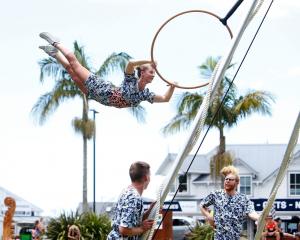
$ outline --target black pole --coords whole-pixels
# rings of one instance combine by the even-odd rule
[[[96,118],[95,117],[98,112],[95,110],[93,109],[89,110],[93,112],[94,127],[93,144],[93,212],[96,213],[96,199],[95,195],[96,191],[96,159],[96,120],[95,122]]]
[[[226,15],[224,18],[223,18],[219,20],[223,23],[222,24],[226,26],[227,25],[227,21],[231,16],[237,9],[243,1],[244,0],[238,0]]]

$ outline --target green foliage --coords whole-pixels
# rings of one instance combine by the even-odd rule
[[[64,213],[63,213],[57,218],[51,218],[49,223],[47,227],[47,231],[46,234],[49,239],[58,240],[63,240],[67,239],[68,230],[68,226],[75,225],[79,226],[80,218],[80,216],[77,211],[76,213],[71,212],[70,214]]]
[[[73,119],[72,124],[75,130],[75,132],[79,133],[85,137],[85,138],[90,139],[93,137],[94,133],[95,126],[95,122],[94,121],[89,119],[85,120],[81,119],[83,118],[77,118],[77,117]]]
[[[67,240],[68,230],[68,226],[75,225],[79,227],[81,234],[81,240],[105,240],[108,234],[111,230],[111,224],[110,220],[107,215],[103,214],[104,215],[99,215],[92,212],[85,213],[81,214],[71,212],[70,214],[63,213],[57,218],[52,218],[49,223],[47,229],[47,235],[48,239],[59,240]]]
[[[274,102],[274,98],[271,93],[264,91],[258,91],[250,90],[244,95],[240,95],[235,85],[230,83],[232,80],[226,74],[221,81],[219,86],[216,90],[215,95],[210,104],[205,122],[205,125],[214,127],[218,129],[220,133],[220,137],[223,137],[223,132],[225,127],[229,128],[237,125],[238,121],[249,116],[254,113],[259,113],[265,115],[271,115],[271,102]],[[205,94],[202,90],[198,92],[184,92],[177,100],[177,113],[163,129],[163,133],[166,135],[173,134],[182,130],[188,129],[193,121],[203,101]],[[200,67],[200,73],[203,77],[208,78],[212,76],[214,69],[219,59],[210,57]],[[233,66],[232,64],[228,66],[227,70],[231,69]]]
[[[233,164],[233,160],[234,158],[231,154],[231,153],[226,151],[226,152],[214,155],[211,159],[210,164],[210,172],[212,176],[212,180],[213,178],[216,183],[216,180],[220,178],[220,172],[223,167],[228,166]]]
[[[226,153],[226,144],[224,132],[226,128],[230,128],[236,126],[239,121],[255,113],[259,113],[265,115],[271,115],[271,103],[274,102],[274,98],[271,93],[264,91],[250,90],[244,95],[240,95],[235,85],[231,84],[232,80],[227,72],[224,76],[215,92],[214,98],[211,100],[205,121],[205,126],[218,129],[220,142],[218,150],[215,156],[211,160],[211,174],[214,179],[219,178],[219,171],[222,167],[232,163],[232,159],[228,153]],[[194,120],[203,101],[205,93],[201,91],[197,92],[188,92],[182,93],[177,103],[177,113],[162,130],[165,135],[172,134],[189,128]],[[208,57],[204,63],[199,68],[201,76],[205,78],[211,78],[211,77],[218,62],[219,58]],[[227,69],[227,70],[231,69],[234,65],[230,64]]]
[[[214,238],[214,231],[213,227],[208,224],[201,225],[197,223],[197,224],[192,230],[191,228],[191,232],[187,237],[188,240],[213,240]]]
[[[111,224],[110,220],[107,215],[97,215],[91,212],[87,212],[89,213],[82,214],[80,219],[81,225],[81,233],[83,238],[87,240],[91,240],[95,239],[100,240],[106,240],[108,234],[111,230]]]

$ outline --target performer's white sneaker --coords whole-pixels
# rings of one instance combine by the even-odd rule
[[[58,51],[59,50],[54,47],[50,45],[46,45],[48,46],[39,46],[39,48],[45,51],[49,56],[54,57],[55,57],[58,52]]]
[[[60,41],[59,39],[53,36],[49,33],[47,32],[43,32],[38,35],[45,40],[50,44],[51,44],[53,47],[55,43],[59,43]]]

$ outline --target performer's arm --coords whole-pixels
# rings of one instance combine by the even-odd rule
[[[153,101],[154,102],[169,102],[169,101],[171,98],[174,92],[175,87],[174,85],[170,85],[165,94],[163,95],[155,95]]]
[[[119,226],[119,231],[121,235],[126,236],[134,236],[143,234],[145,231],[150,230],[154,222],[155,221],[147,219],[143,221],[141,226],[137,227],[133,227],[131,228]]]
[[[201,212],[204,216],[210,225],[214,227],[214,219],[212,215],[211,214],[209,209],[201,205],[200,206],[200,210]]]

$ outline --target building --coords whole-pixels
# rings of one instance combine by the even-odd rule
[[[24,226],[32,225],[33,227],[34,222],[40,218],[41,217],[42,209],[29,202],[25,200],[13,193],[7,190],[2,187],[0,187],[0,240],[2,237],[3,229],[3,218],[7,209],[7,208],[4,204],[4,199],[9,196],[13,198],[16,202],[16,206],[15,213],[13,219],[15,222],[15,234],[19,235],[18,234],[20,229]]]
[[[98,214],[107,214],[112,220],[113,214],[113,212],[116,202],[96,202],[95,205],[95,212]],[[82,202],[80,202],[77,208],[77,212],[80,214],[84,213],[83,212],[83,207]],[[93,202],[88,202],[88,207],[89,211],[93,212],[93,206],[94,208]]]
[[[225,149],[232,154],[234,161],[234,165],[239,169],[240,175],[240,182],[238,191],[247,194],[254,204],[257,211],[261,211],[268,198],[284,155],[287,145],[281,144],[253,144],[249,145],[227,145]],[[221,187],[221,182],[214,183],[210,174],[210,160],[217,150],[216,148],[206,154],[196,156],[187,174],[185,174],[188,167],[194,156],[190,154],[183,164],[178,174],[178,176],[168,196],[172,198],[179,185],[180,187],[175,199],[179,203],[181,211],[174,212],[174,214],[193,216],[197,218],[202,218],[199,211],[199,204],[202,198],[208,194],[213,190]],[[291,163],[286,173],[283,181],[278,191],[275,203],[276,211],[276,215],[283,219],[283,229],[288,232],[293,232],[297,231],[297,223],[299,222],[300,210],[300,145],[297,145],[294,152]],[[176,154],[169,153],[157,170],[156,175],[166,175],[176,159]],[[248,221],[248,235],[250,240],[253,233],[253,222]]]

